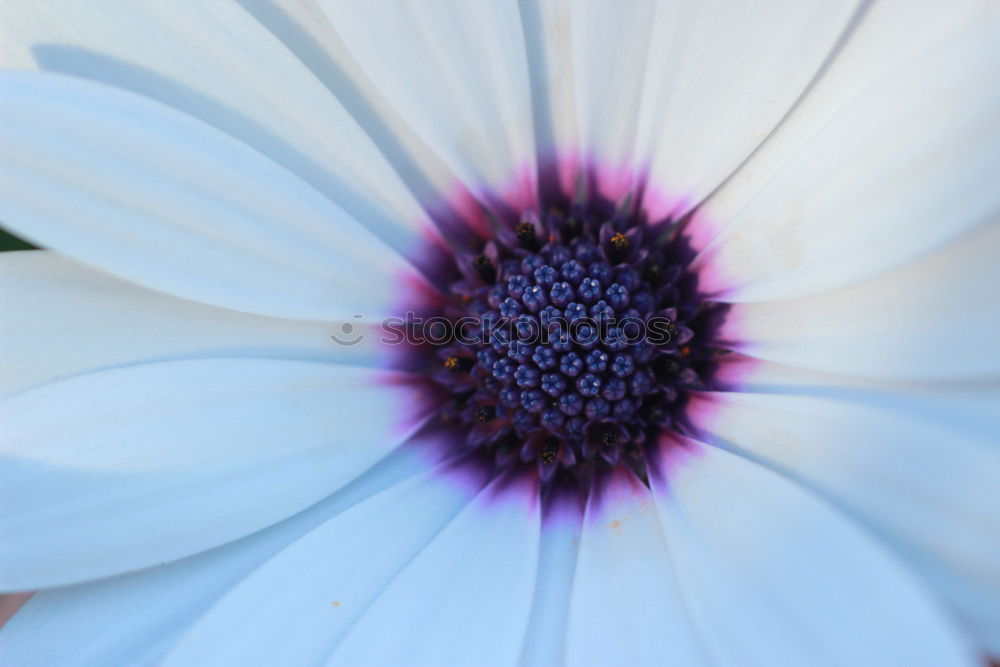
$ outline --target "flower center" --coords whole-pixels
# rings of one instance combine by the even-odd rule
[[[534,464],[546,485],[562,480],[589,484],[599,470],[626,464],[644,478],[647,449],[664,429],[675,427],[682,418],[686,390],[704,388],[714,355],[708,313],[716,307],[703,302],[685,268],[689,258],[668,224],[653,228],[641,218],[616,212],[600,215],[581,207],[551,209],[542,217],[528,210],[517,225],[503,230],[458,261],[461,274],[452,284],[444,315],[452,327],[450,339],[436,350],[440,366],[434,379],[452,395],[441,416],[498,469]]]

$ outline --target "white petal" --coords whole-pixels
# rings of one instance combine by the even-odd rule
[[[0,653],[13,665],[45,667],[52,665],[102,667],[106,665],[159,664],[179,638],[217,599],[281,549],[330,518],[385,489],[429,468],[424,452],[408,446],[395,451],[375,467],[331,497],[278,524],[233,543],[180,561],[103,581],[39,592],[0,633]],[[252,608],[261,606],[256,599]]]
[[[351,326],[351,336],[345,336],[340,325],[256,316],[179,299],[125,282],[47,251],[25,251],[0,254],[0,294],[4,303],[0,318],[0,395],[7,395],[40,384],[112,366],[200,357],[247,357],[337,361],[356,365],[383,366],[392,358],[385,349],[378,350],[378,335]],[[357,340],[363,332],[366,338],[352,345],[335,343],[331,336],[337,335],[346,343]]]
[[[570,606],[566,652],[568,665],[705,665],[708,659],[687,615],[673,571],[672,557],[657,519],[653,498],[648,488],[630,474],[619,471],[614,474],[603,494],[591,494],[585,516]]]
[[[408,263],[337,206],[289,172],[237,140],[168,107],[110,87],[55,75],[5,71],[0,79],[3,102],[0,140],[4,177],[0,182],[0,217],[18,234],[132,281],[179,296],[248,312],[312,320],[350,319],[356,313],[373,320],[397,310],[403,289],[426,289],[426,283]]]
[[[540,515],[536,481],[501,478],[482,491],[400,574],[354,624],[328,660],[326,665],[377,665],[406,664],[462,667],[471,664],[516,665],[530,614],[538,558]]]
[[[234,588],[197,621],[172,650],[166,664],[180,665],[249,664],[266,663],[319,664],[392,580],[474,496],[484,479],[468,479],[466,484],[454,484],[455,466],[447,463],[427,473],[410,478],[354,506],[317,527],[295,541]],[[238,633],[241,641],[219,642],[218,637]]]
[[[499,193],[521,202],[534,193],[535,155],[532,124],[532,101],[520,14],[515,2],[432,3],[415,0],[376,0],[364,3],[325,1],[320,4],[359,67],[391,107],[453,172],[469,191],[484,199]]]
[[[872,406],[882,406],[919,415],[931,416],[963,432],[988,436],[1000,432],[1000,413],[994,409],[1000,397],[1000,378],[996,377],[953,382],[876,380],[862,377],[823,373],[762,360],[733,353],[717,369],[715,378],[726,391],[804,395],[864,402]]]
[[[644,80],[656,6],[651,0],[622,3],[610,3],[599,0],[575,2],[568,27],[572,54],[580,148],[583,160],[600,164],[595,185],[603,195],[614,198],[621,196],[632,183],[628,173],[631,167]]]
[[[1000,87],[989,85],[1000,76],[1000,14],[995,3],[876,3],[824,78],[762,149],[699,213],[711,225],[725,225],[693,265],[703,270],[701,288],[739,302],[795,298],[854,283],[910,260],[986,221],[1000,207],[1000,191],[995,186],[995,176],[1000,170]]]
[[[768,465],[816,490],[871,528],[910,563],[957,611],[982,640],[999,647],[996,628],[1000,626],[1000,568],[995,555],[1000,549],[1000,486],[1000,450],[996,446],[997,426],[978,420],[965,421],[947,403],[937,406],[930,391],[886,391],[846,392],[839,398],[782,394],[715,393],[693,400],[690,412],[703,437]],[[998,390],[994,387],[986,404],[995,403]],[[938,393],[947,397],[948,387],[942,387]]]
[[[5,428],[3,451],[5,509],[0,527],[4,538],[0,582],[3,589],[28,590],[111,575],[179,558],[231,541],[292,515],[354,479],[410,435],[429,410],[396,374],[324,363],[253,359],[208,359],[132,366],[85,375],[24,392],[1,403]]]
[[[595,95],[605,95],[596,102],[610,114],[639,113],[635,119],[633,160],[644,169],[649,188],[643,200],[653,220],[668,215],[679,217],[717,188],[774,128],[808,86],[849,24],[858,3],[785,0],[762,3],[707,2],[695,0],[687,2],[656,3],[652,14],[632,30],[611,40],[607,49],[594,50],[586,41],[580,47],[588,53],[588,78],[594,80]],[[601,77],[597,57],[621,60],[623,53],[644,48],[643,32],[650,32],[645,65],[629,76]],[[602,3],[609,13],[622,14],[618,4]]]
[[[548,192],[554,185],[559,192],[573,192],[576,184],[580,145],[574,80],[575,70],[571,23],[579,6],[571,0],[525,0],[518,5],[520,9],[532,89],[535,141],[538,152],[540,185]],[[556,179],[547,183],[548,178]]]
[[[1000,282],[1000,221],[980,228],[940,251],[889,274],[837,291],[792,301],[735,304],[729,312],[722,336],[732,341],[732,347],[751,356],[825,372],[887,378],[954,378],[1000,374],[1000,338],[995,334],[1000,323],[996,285]]]
[[[651,477],[660,519],[669,542],[677,578],[699,630],[717,663],[748,665],[976,665],[977,658],[911,574],[886,554],[852,523],[794,484],[756,464],[712,447],[703,446],[688,460]],[[676,454],[668,443],[663,451],[668,459]]]
[[[14,0],[0,4],[0,60],[4,67],[40,69],[93,79],[137,92],[192,115],[245,142],[312,185],[398,250],[410,252],[431,232],[418,203],[360,124],[366,120],[362,110],[344,108],[353,95],[330,71],[337,72],[333,54],[326,54],[322,44],[309,43],[306,29],[326,23],[316,11],[292,15],[265,3],[223,3],[211,6],[195,1],[179,0],[168,5],[124,3],[101,0],[69,0],[51,8],[28,0]],[[278,40],[297,30],[301,40],[287,45]],[[308,60],[309,47],[317,55]]]
[[[527,667],[534,665],[541,667],[565,664],[565,644],[569,605],[581,532],[583,513],[579,497],[571,492],[564,496],[550,499],[544,510],[542,530],[532,612],[521,653],[520,665]]]

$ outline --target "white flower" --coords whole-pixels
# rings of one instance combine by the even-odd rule
[[[125,3],[8,1],[0,4],[2,66],[0,77],[0,221],[48,250],[4,254],[0,583],[5,591],[38,591],[0,633],[0,652],[11,665],[592,664],[971,665],[1000,650],[1000,380],[997,285],[1000,280],[1000,12],[995,2],[809,2],[306,1]],[[377,342],[374,324],[435,299],[457,301],[454,264],[483,251],[484,236],[511,241],[519,214],[544,226],[545,206],[562,196],[630,203],[641,220],[676,222],[674,243],[690,244],[698,294],[657,296],[684,305],[719,303],[727,309],[721,329],[692,328],[694,352],[669,351],[683,364],[702,350],[713,368],[657,385],[655,396],[680,393],[671,423],[656,432],[615,412],[641,465],[606,464],[584,449],[559,470],[578,473],[580,456],[596,467],[582,501],[539,475],[544,457],[527,447],[525,466],[496,464],[512,441],[488,441],[476,466],[452,439],[472,422],[443,429],[440,392],[416,357]],[[366,333],[358,345],[334,345],[330,335]],[[494,399],[500,390],[476,379],[471,390]]]

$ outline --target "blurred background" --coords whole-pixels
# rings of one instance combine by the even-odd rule
[[[5,251],[36,249],[37,247],[24,240],[19,238],[8,232],[0,225],[0,252]]]

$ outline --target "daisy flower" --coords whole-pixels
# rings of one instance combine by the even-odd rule
[[[997,336],[1000,269],[1000,8],[993,0],[836,2],[590,1],[273,0],[144,2],[7,0],[1,4],[0,221],[43,249],[0,256],[4,290],[0,583],[22,607],[0,632],[0,652],[10,665],[975,665],[1000,652],[1000,349]]]

